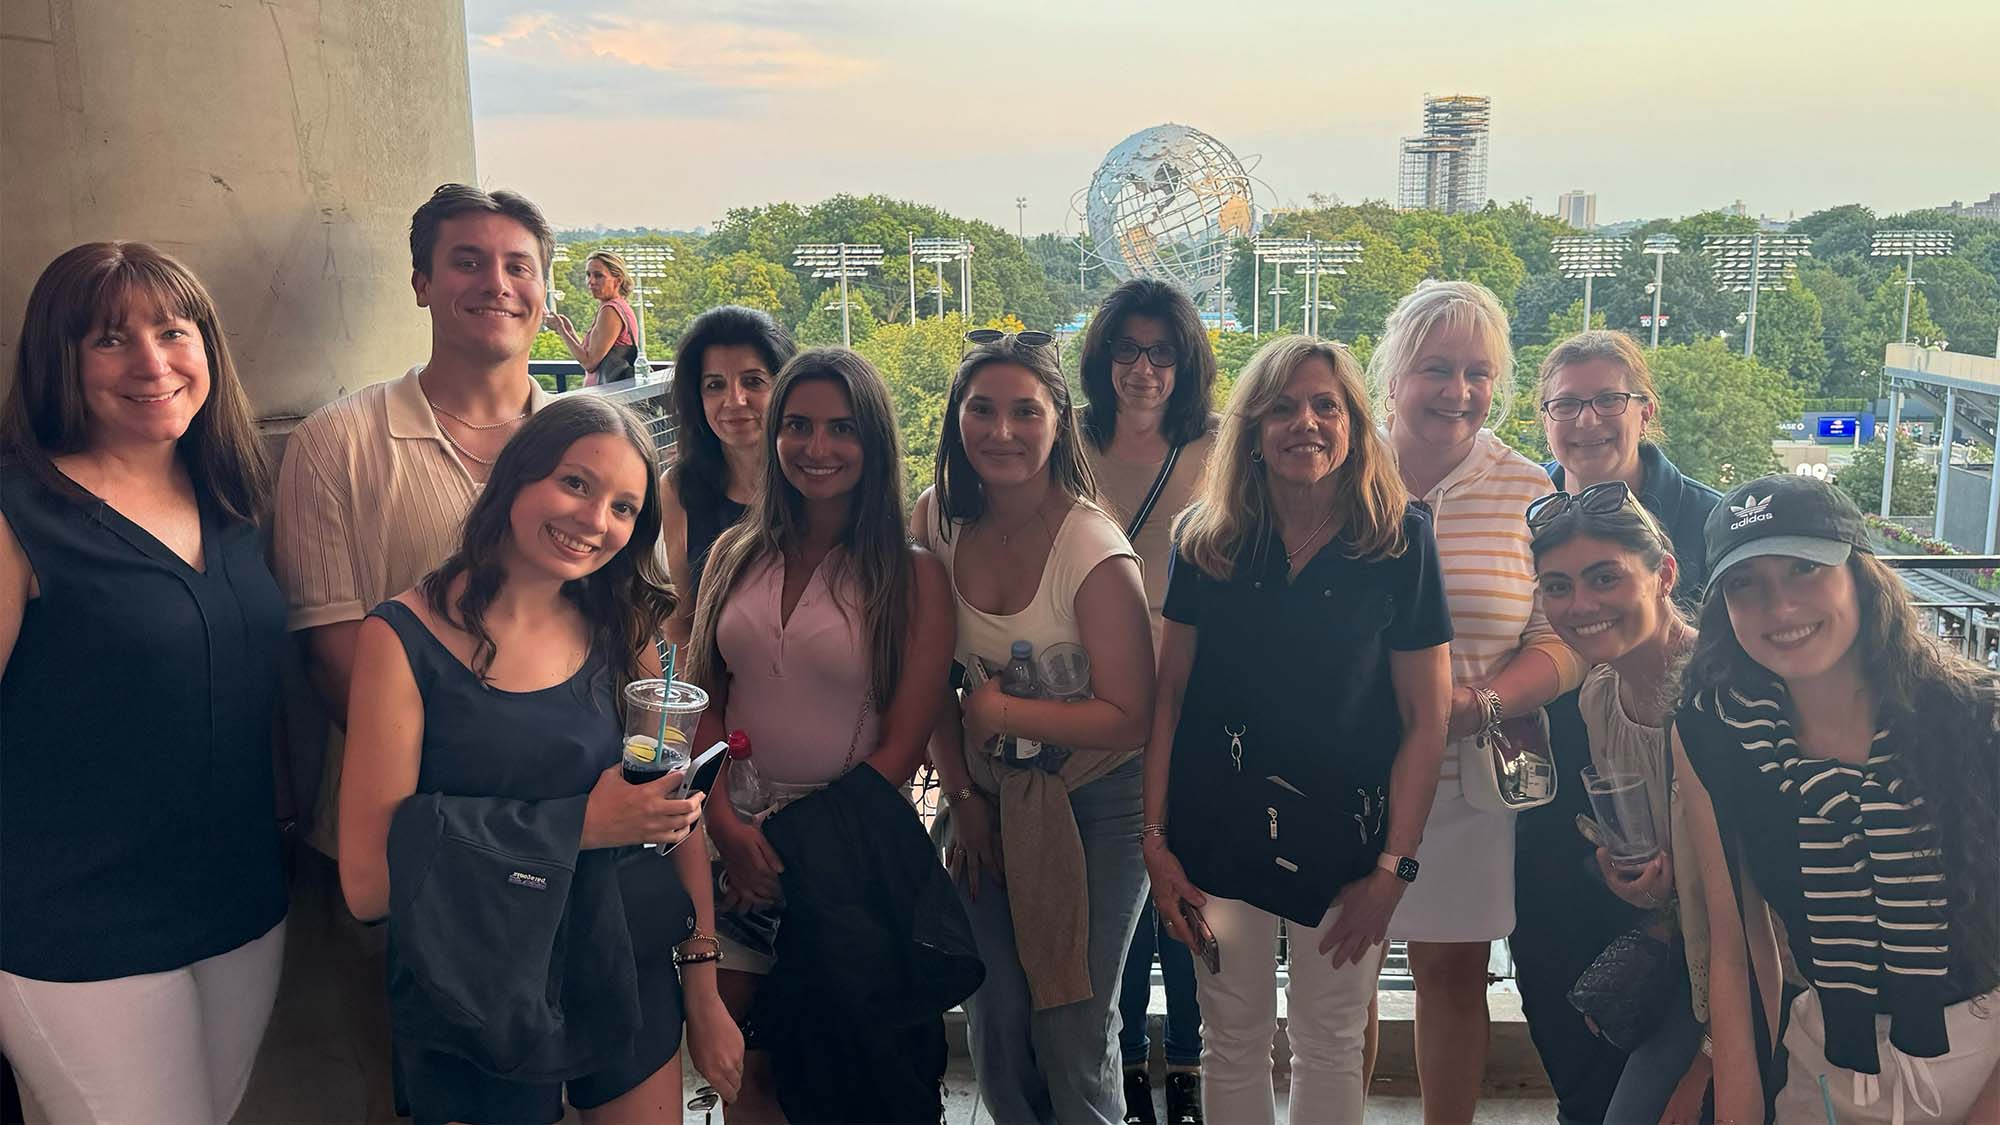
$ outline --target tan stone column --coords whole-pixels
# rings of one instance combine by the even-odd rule
[[[34,280],[53,256],[82,241],[123,238],[152,242],[186,261],[213,291],[257,413],[272,433],[339,393],[399,374],[429,353],[428,320],[412,303],[407,235],[409,214],[438,184],[475,178],[464,16],[462,0],[0,0],[0,348],[10,380],[21,315]]]

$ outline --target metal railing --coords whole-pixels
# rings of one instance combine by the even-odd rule
[[[646,380],[630,380],[590,387],[582,387],[583,368],[573,360],[530,360],[531,375],[552,380],[556,394],[585,393],[600,395],[632,408],[646,419],[649,431],[663,456],[670,451],[678,434],[669,398],[672,381],[672,362],[656,361],[651,363],[653,378]]]
[[[2000,555],[1880,555],[1877,559],[1897,571],[1912,594],[1913,605],[1933,636],[1966,657],[1993,666],[2000,663],[2000,594],[1972,583],[2000,569]]]

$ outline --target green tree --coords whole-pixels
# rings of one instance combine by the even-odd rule
[[[1782,420],[1798,416],[1803,398],[1787,376],[1732,352],[1722,340],[1710,339],[1686,345],[1663,346],[1648,357],[1659,389],[1665,450],[1685,474],[1720,488],[1773,471],[1779,466],[1771,446]]]
[[[810,313],[799,326],[795,338],[801,347],[841,346],[843,342],[840,287],[835,283],[821,290]],[[850,288],[848,317],[850,338],[858,345],[877,329],[878,322],[869,308],[865,294]]]
[[[897,322],[882,323],[867,339],[856,339],[855,349],[882,374],[890,392],[904,446],[905,502],[910,504],[931,482],[946,398],[961,355],[965,320],[954,312],[942,317],[920,318],[915,326]]]
[[[1897,443],[1896,470],[1892,487],[1891,516],[1918,516],[1931,514],[1936,508],[1936,465],[1919,453],[1913,441],[1903,440]],[[1885,443],[1878,442],[1863,446],[1855,452],[1850,462],[1838,472],[1833,483],[1844,492],[1865,512],[1879,511],[1885,460]]]
[[[1901,337],[1905,289],[1902,269],[1893,269],[1874,290],[1858,313],[1849,319],[1842,332],[1839,346],[1850,359],[1851,367],[1840,374],[1840,378],[1828,381],[1825,393],[1830,397],[1854,396],[1875,397],[1887,344],[1897,342]],[[1911,339],[1937,339],[1942,333],[1930,316],[1926,294],[1920,289],[1911,295],[1910,316]]]
[[[1789,278],[1784,289],[1759,294],[1755,345],[1757,359],[1768,367],[1785,372],[1803,395],[1813,396],[1825,393],[1823,385],[1829,370],[1820,305],[1817,296],[1796,278]],[[1744,334],[1740,331],[1732,334],[1732,346],[1740,349]]]

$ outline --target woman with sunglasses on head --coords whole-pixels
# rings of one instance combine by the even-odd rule
[[[562,313],[552,313],[544,320],[556,332],[573,358],[586,370],[582,385],[587,387],[634,379],[637,354],[636,317],[628,299],[632,290],[632,276],[622,257],[611,250],[592,251],[586,262],[585,279],[589,295],[601,303],[589,331],[580,337],[573,323]]]
[[[1123,1118],[1121,1061],[1114,1031],[1120,974],[1144,893],[1145,873],[1139,852],[1143,745],[1152,713],[1153,665],[1141,569],[1120,527],[1093,502],[1095,490],[1054,341],[1046,333],[974,332],[947,399],[933,487],[919,499],[912,518],[916,538],[940,556],[951,578],[957,607],[957,659],[969,677],[961,705],[946,706],[930,746],[950,810],[948,860],[960,883],[988,975],[967,1005],[971,1048],[985,1106],[997,1121],[1115,1124]],[[1034,660],[1058,644],[1082,647],[1090,678],[1082,699],[1024,698],[1003,693],[1003,674],[1020,642]]]
[[[1552,631],[1536,600],[1533,563],[1521,512],[1550,489],[1546,472],[1502,443],[1485,423],[1507,413],[1513,381],[1507,317],[1493,293],[1473,283],[1425,281],[1393,309],[1369,367],[1389,406],[1388,436],[1409,495],[1431,509],[1453,625],[1450,737],[1419,860],[1423,874],[1399,905],[1390,936],[1406,940],[1416,988],[1417,1061],[1427,1123],[1469,1122],[1480,1095],[1488,1039],[1487,974],[1491,943],[1512,932],[1514,816],[1495,789],[1494,771],[1479,770],[1485,753],[1474,736],[1506,719],[1529,716],[1582,681],[1583,665]]]
[[[2000,1122],[2000,900],[1992,864],[2000,849],[2000,685],[1988,671],[1941,647],[1922,627],[1903,584],[1874,554],[1862,516],[1843,493],[1821,482],[1786,473],[1732,489],[1706,523],[1711,580],[1673,728],[1675,765],[1693,848],[1707,896],[1709,987],[1717,1121],[1752,1121],[1771,1115],[1780,1122]],[[1781,1011],[1780,998],[1792,994],[1779,960],[1774,920],[1807,987]],[[1789,1062],[1774,1066],[1779,1042]]]
[[[1516,927],[1510,938],[1524,1012],[1565,1118],[1581,1122],[1601,1120],[1617,1087],[1625,1052],[1592,1031],[1567,998],[1570,987],[1612,939],[1630,929],[1629,911],[1599,890],[1589,846],[1575,830],[1575,817],[1590,812],[1587,798],[1575,780],[1589,760],[1589,740],[1575,693],[1567,693],[1548,706],[1552,749],[1560,783],[1553,802],[1521,813],[1516,822]],[[1707,575],[1701,525],[1720,498],[1712,488],[1684,476],[1661,451],[1660,399],[1643,351],[1624,333],[1594,330],[1574,335],[1551,350],[1539,370],[1538,393],[1547,442],[1556,459],[1545,465],[1556,487],[1578,495],[1598,484],[1620,480],[1677,544],[1675,600],[1689,611],[1699,603]]]
[[[742,1038],[716,990],[717,944],[704,845],[698,832],[703,796],[678,797],[679,772],[638,785],[621,777],[625,686],[662,674],[655,640],[673,602],[653,564],[658,507],[653,441],[629,410],[595,396],[573,396],[538,411],[505,446],[470,513],[457,551],[417,586],[376,607],[359,629],[339,803],[340,875],[348,906],[359,919],[388,919],[390,994],[399,1089],[417,1122],[558,1121],[567,1101],[586,1122],[680,1121],[683,1025],[694,1064],[726,1098],[734,1098],[742,1066]],[[520,1044],[504,1038],[522,1009],[576,998],[532,1057],[555,1050],[563,1066],[509,1079],[495,1072]],[[554,959],[508,922],[541,904],[519,896],[568,875]],[[491,977],[473,996],[459,994],[469,976]],[[422,844],[433,834],[441,842],[424,867]],[[491,857],[446,867],[445,854]],[[639,845],[676,846],[668,859]],[[615,902],[623,918],[594,910]]]
[[[1673,597],[1680,568],[1668,535],[1622,480],[1594,485],[1575,496],[1559,491],[1527,508],[1542,605],[1557,634],[1594,667],[1577,693],[1590,763],[1599,775],[1643,778],[1652,837],[1661,851],[1637,867],[1614,865],[1605,845],[1593,846],[1597,878],[1579,877],[1564,905],[1570,924],[1596,936],[1599,948],[1561,988],[1563,1006],[1570,1019],[1582,1019],[1565,997],[1582,972],[1594,972],[1589,989],[1621,992],[1661,1006],[1629,1026],[1595,1029],[1604,1035],[1616,1030],[1631,1052],[1615,1049],[1610,1091],[1596,1120],[1694,1125],[1700,1121],[1713,1065],[1699,1049],[1706,1010],[1706,930],[1697,868],[1690,862],[1684,822],[1674,791],[1668,733],[1678,672],[1697,636]],[[1593,971],[1590,966],[1613,940],[1637,928],[1650,940],[1643,956],[1616,956]],[[1544,1049],[1545,1064],[1553,1071],[1570,1063]],[[1539,1047],[1546,1048],[1546,1035],[1533,1026],[1545,1013],[1529,1013]],[[1608,917],[1610,926],[1592,927],[1585,918]]]
[[[144,242],[90,242],[63,252],[40,273],[26,303],[0,428],[0,952],[0,1048],[17,1073],[27,1121],[228,1121],[241,1101],[273,1007],[284,953],[287,902],[275,805],[271,744],[284,639],[284,602],[266,563],[271,476],[214,300],[186,266]]]
[[[671,393],[677,428],[673,461],[661,491],[661,561],[679,601],[667,632],[674,643],[688,644],[705,561],[717,537],[740,519],[762,485],[765,462],[766,409],[775,376],[796,352],[792,340],[764,311],[731,305],[708,310],[690,322],[677,347]]]
[[[1589,330],[1562,341],[1543,360],[1538,379],[1539,407],[1553,460],[1544,466],[1557,489],[1577,493],[1598,483],[1621,480],[1668,531],[1684,562],[1678,573],[1675,596],[1690,608],[1699,603],[1708,572],[1702,556],[1702,525],[1721,497],[1719,491],[1683,475],[1661,450],[1660,398],[1644,354],[1630,336],[1617,331]]]
[[[1340,345],[1294,335],[1264,345],[1235,382],[1202,495],[1178,523],[1148,761],[1144,845],[1155,908],[1168,932],[1211,958],[1196,976],[1204,1015],[1203,1092],[1208,1119],[1239,1125],[1273,1121],[1272,1053],[1277,1024],[1273,951],[1281,918],[1290,925],[1289,1022],[1292,1121],[1362,1121],[1364,1035],[1391,914],[1412,879],[1444,747],[1451,629],[1430,519],[1407,501],[1388,449],[1373,427],[1357,364]]]
[[[758,774],[777,793],[794,800],[866,765],[900,789],[922,764],[948,680],[953,634],[951,595],[943,567],[930,552],[909,544],[903,519],[900,445],[888,389],[872,366],[851,351],[827,348],[802,352],[782,369],[770,400],[765,476],[770,483],[741,522],[718,538],[707,571],[708,593],[697,611],[688,677],[711,694],[706,728],[748,733]],[[723,903],[721,987],[733,1014],[747,1020],[761,982],[775,964],[775,950],[758,944],[754,930],[733,928],[728,911],[781,911],[779,880],[783,867],[757,820],[745,820],[727,800],[718,800],[708,822],[731,888]],[[731,1122],[781,1120],[769,1057],[752,1038],[742,1097],[726,1111]]]
[[[1217,365],[1199,314],[1185,292],[1161,280],[1143,278],[1124,283],[1107,296],[1092,318],[1082,346],[1082,382],[1089,402],[1081,414],[1086,451],[1105,511],[1120,523],[1141,559],[1154,642],[1158,648],[1171,555],[1170,524],[1194,497],[1214,441],[1216,419],[1211,407]],[[1162,932],[1149,898],[1145,900],[1122,977],[1120,1041],[1126,1069],[1126,1125],[1153,1125],[1155,1118],[1148,1067],[1147,1007],[1151,994],[1151,970],[1157,950],[1166,996],[1167,1117],[1176,1125],[1200,1125],[1201,1020],[1191,955],[1183,944],[1159,941]]]

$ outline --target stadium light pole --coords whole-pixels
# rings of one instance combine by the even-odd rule
[[[1321,279],[1326,275],[1346,276],[1347,266],[1360,263],[1362,252],[1362,244],[1354,241],[1334,242],[1319,242],[1308,237],[1304,261],[1294,272],[1307,275],[1307,290],[1308,312],[1305,328],[1307,335],[1319,337],[1319,314],[1321,310]]]
[[[1282,331],[1282,295],[1289,291],[1283,287],[1283,266],[1300,264],[1306,260],[1309,242],[1304,238],[1272,238],[1257,238],[1253,242],[1253,254],[1257,259],[1273,261],[1274,267],[1274,284],[1268,292],[1274,298],[1274,331]],[[1255,294],[1253,300],[1263,295]]]
[[[943,268],[945,264],[956,261],[960,264],[961,313],[969,321],[970,258],[974,248],[970,241],[961,237],[925,237],[914,239],[913,250],[916,261],[932,266],[939,280],[935,291],[937,295],[937,316],[944,316]]]
[[[1017,210],[1017,236],[1025,243],[1025,209],[1028,199],[1024,196],[1015,196],[1015,203]]]
[[[1758,298],[1759,291],[1782,289],[1795,271],[1798,258],[1810,255],[1811,240],[1808,236],[1758,233],[1744,236],[1709,236],[1703,240],[1703,252],[1710,256],[1718,287],[1726,291],[1748,292],[1744,357],[1753,359]]]
[[[1647,237],[1641,251],[1656,258],[1655,280],[1653,286],[1653,299],[1650,348],[1658,349],[1661,326],[1661,307],[1665,256],[1680,253],[1679,241],[1676,236],[1669,234],[1660,234]]]
[[[844,347],[851,347],[851,305],[849,299],[849,278],[865,276],[869,269],[881,267],[884,251],[880,244],[851,244],[843,242],[832,244],[803,244],[795,247],[794,267],[809,269],[813,278],[838,277],[840,284],[840,301]]]
[[[1551,248],[1557,260],[1558,273],[1569,280],[1581,279],[1584,283],[1583,331],[1590,329],[1593,295],[1592,284],[1595,278],[1616,276],[1621,272],[1623,259],[1628,247],[1622,239],[1581,236],[1567,236],[1552,239]]]
[[[1871,240],[1870,257],[1905,256],[1905,298],[1899,343],[1908,343],[1911,308],[1914,289],[1917,283],[1914,274],[1914,258],[1919,257],[1944,257],[1953,254],[1954,235],[1951,231],[1906,229],[1875,232]]]
[[[630,302],[634,308],[637,331],[635,335],[636,348],[634,378],[642,380],[651,376],[651,367],[646,353],[645,312],[647,306],[644,281],[664,281],[667,275],[666,264],[676,259],[671,246],[660,244],[632,244],[613,248],[625,261],[634,285],[634,299]]]

